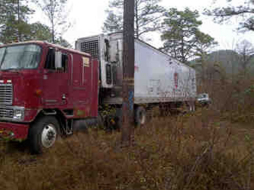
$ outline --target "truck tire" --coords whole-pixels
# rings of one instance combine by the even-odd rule
[[[45,150],[50,148],[54,145],[59,133],[59,124],[56,118],[52,116],[46,116],[40,118],[33,124],[32,125],[29,130],[29,137],[28,135],[29,146],[32,153],[37,154],[43,153]]]
[[[145,124],[146,120],[146,111],[144,107],[140,106],[136,108],[135,113],[135,123],[137,127],[143,126]]]

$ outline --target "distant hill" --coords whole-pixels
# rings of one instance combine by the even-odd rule
[[[211,66],[215,65],[222,68],[225,73],[230,74],[235,74],[240,73],[238,72],[242,70],[241,60],[241,56],[236,52],[232,50],[221,50],[210,53],[205,59],[207,64],[207,65]],[[198,72],[201,71],[201,64],[199,59],[195,59],[190,62],[190,66],[194,67]],[[254,58],[253,58],[248,65],[248,67],[247,67],[250,71],[254,73]]]

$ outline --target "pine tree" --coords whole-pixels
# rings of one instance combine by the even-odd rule
[[[198,11],[192,11],[187,8],[183,11],[180,11],[172,7],[165,15],[166,17],[163,23],[163,33],[161,38],[164,42],[164,45],[162,49],[164,51],[171,55],[171,56],[184,63],[187,63],[190,58],[194,58],[196,56],[203,56],[207,52],[209,48],[216,44],[213,38],[209,35],[204,33],[199,30],[199,26],[203,23],[197,19],[200,17]]]
[[[50,24],[51,36],[51,42],[55,42],[57,38],[59,38],[62,34],[68,30],[71,25],[70,22],[67,21],[67,18],[69,13],[66,9],[67,0],[40,0],[36,2],[37,4],[41,9],[45,15],[47,17]]]
[[[220,23],[226,22],[233,18],[239,18],[236,20],[240,21],[239,23],[238,30],[243,31],[254,31],[254,1],[252,0],[245,0],[242,5],[238,6],[234,6],[229,3],[235,1],[233,0],[228,0],[229,5],[225,7],[220,7],[209,10],[210,9],[206,9],[204,13],[206,15],[214,17],[214,21]]]
[[[26,0],[0,0],[0,42],[4,43],[8,43],[16,41],[40,40],[52,42],[52,36],[51,29],[47,26],[39,22],[33,23],[29,23],[29,17],[35,12],[26,4]],[[61,37],[55,38],[55,42],[59,44],[67,47],[71,47],[69,43]]]
[[[26,37],[29,32],[28,16],[33,13],[33,10],[29,8],[26,4],[24,0],[1,0],[0,9],[0,40],[4,43],[6,43],[14,41],[22,41],[26,40]]]
[[[160,26],[160,22],[162,15],[162,14],[165,10],[164,8],[158,5],[158,3],[162,0],[135,0],[135,37],[139,38],[144,34],[155,31],[159,30]],[[123,0],[111,0],[109,4],[109,9],[105,11],[108,13],[108,17],[104,23],[103,31],[108,33],[113,32],[121,31],[123,28]]]

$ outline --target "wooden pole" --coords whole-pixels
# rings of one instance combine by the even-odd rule
[[[121,132],[122,136],[121,137],[121,141],[123,146],[128,146],[132,145],[133,139],[134,114],[134,60],[135,55],[134,46],[134,0],[124,0],[124,15],[123,38],[123,89],[122,94],[123,98],[122,115],[122,122]]]
[[[18,0],[18,12],[17,10],[18,18],[18,26],[19,24],[18,29],[18,42],[22,41],[21,37],[20,26],[20,0]]]

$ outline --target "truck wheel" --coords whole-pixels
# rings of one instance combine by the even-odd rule
[[[58,136],[59,126],[59,124],[56,118],[51,116],[47,116],[45,117],[39,118],[31,127],[29,131],[29,142],[32,153],[39,154],[46,150],[54,145],[56,140]]]
[[[141,106],[139,106],[135,111],[135,122],[136,126],[143,126],[145,124],[146,120],[146,112],[145,108],[144,108]]]

